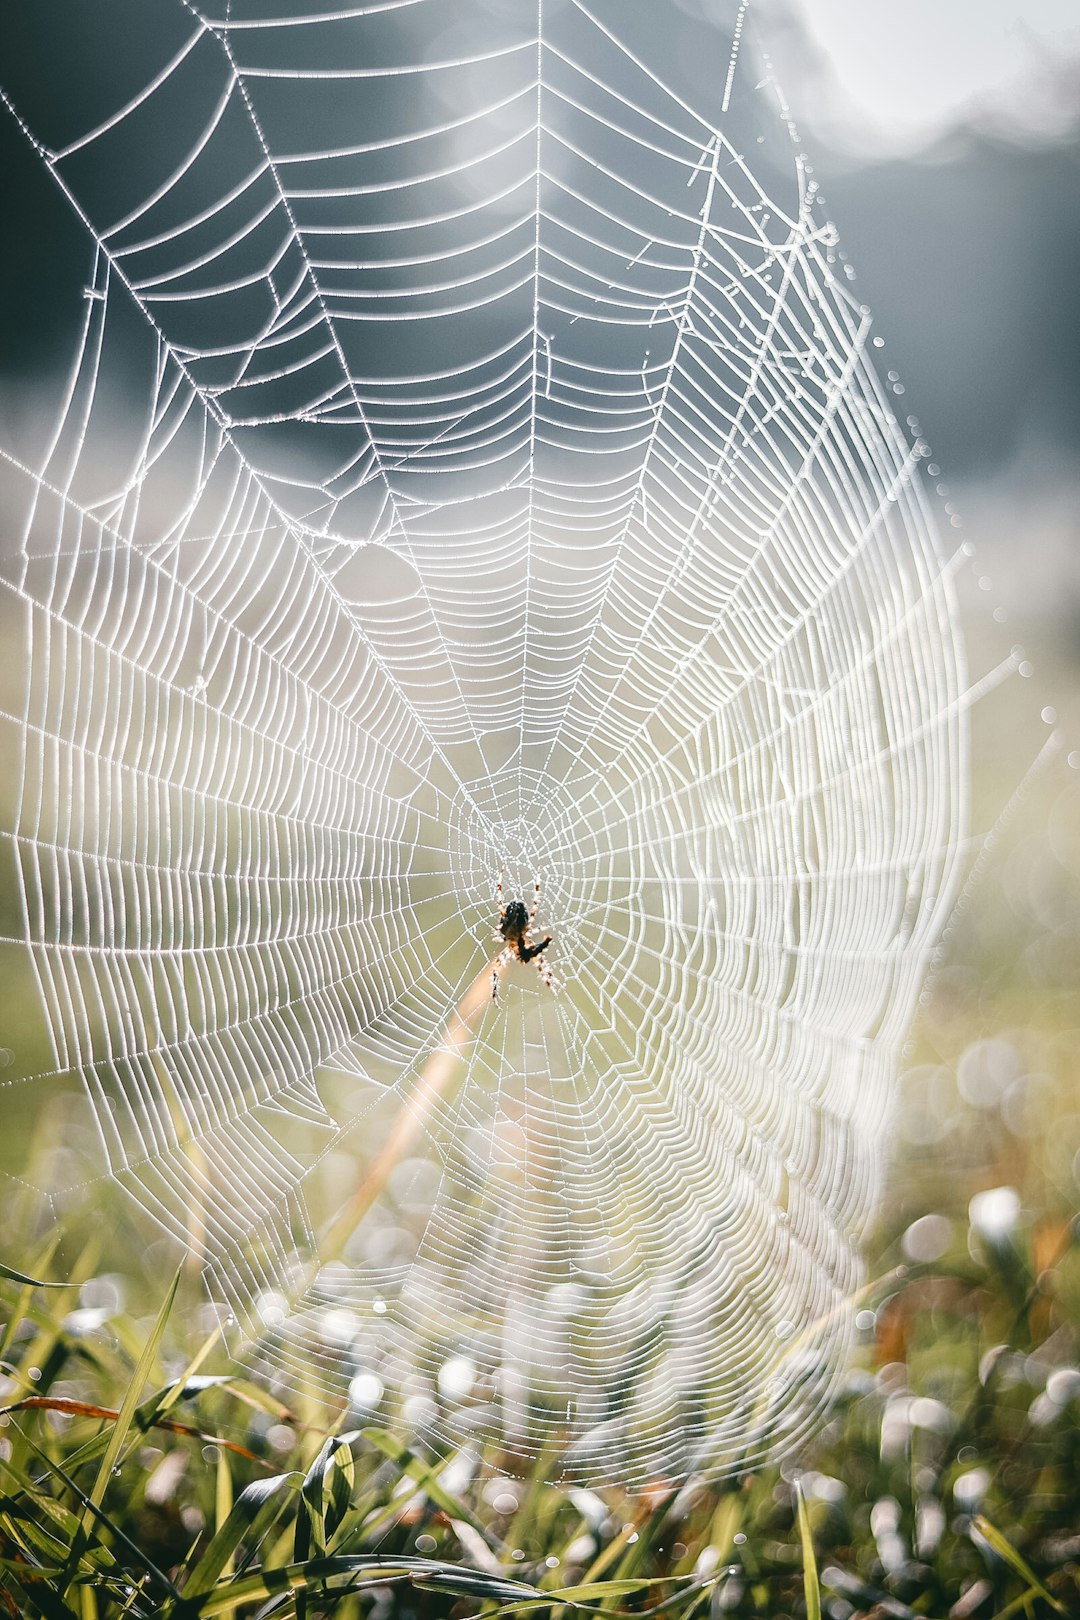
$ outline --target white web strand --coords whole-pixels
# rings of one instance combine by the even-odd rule
[[[4,585],[23,605],[31,650],[16,838],[30,951],[59,1069],[82,1075],[109,1168],[169,1231],[201,1242],[212,1279],[239,1317],[281,1329],[264,1350],[284,1368],[374,1379],[439,1443],[495,1432],[526,1456],[557,1440],[569,1477],[633,1480],[741,1465],[814,1421],[846,1340],[859,1234],[874,1203],[881,1127],[900,1042],[955,887],[964,804],[965,687],[950,586],[909,444],[867,360],[868,317],[850,294],[805,161],[773,88],[745,80],[740,6],[726,35],[604,4],[407,0],[287,15],[236,0],[216,18],[176,1],[141,90],[95,82],[101,117],[50,145],[12,85],[11,110],[85,224],[96,253],[77,360],[55,429],[33,464],[8,456],[23,548]],[[488,952],[500,869],[512,896],[539,879],[558,995],[517,967],[388,1192],[285,1322],[281,1303],[315,1243],[309,1203],[358,1182]],[[704,61],[680,90],[671,31]],[[139,407],[118,423],[113,378]]]

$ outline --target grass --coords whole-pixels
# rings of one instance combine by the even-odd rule
[[[345,1431],[343,1414],[308,1400],[293,1408],[231,1370],[215,1337],[187,1344],[177,1278],[152,1323],[78,1303],[101,1296],[100,1281],[45,1289],[8,1269],[0,1283],[7,1320],[0,1351],[8,1379],[0,1474],[0,1608],[12,1615],[93,1616],[338,1615],[410,1616],[611,1613],[793,1617],[1066,1615],[1080,1612],[1080,1334],[1076,1229],[1068,1223],[1049,1256],[1038,1222],[982,1237],[965,1227],[937,1262],[892,1266],[868,1297],[862,1353],[826,1426],[800,1456],[732,1483],[690,1485],[635,1497],[561,1489],[542,1475],[516,1481],[500,1473],[498,1456],[425,1459],[382,1430]]]

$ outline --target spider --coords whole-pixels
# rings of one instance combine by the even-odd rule
[[[505,941],[504,947],[495,959],[492,966],[492,1000],[497,1002],[500,971],[515,957],[524,964],[534,961],[541,978],[548,988],[555,989],[555,983],[550,964],[541,956],[553,939],[549,934],[536,944],[530,941],[530,928],[535,918],[539,904],[540,882],[535,881],[533,907],[528,911],[523,900],[513,900],[503,905],[503,882],[501,873],[495,890],[501,923],[493,936],[496,941]]]

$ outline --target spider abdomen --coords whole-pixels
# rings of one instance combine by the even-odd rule
[[[515,900],[508,903],[500,927],[500,931],[503,938],[509,941],[518,940],[524,935],[528,927],[529,920],[527,908],[521,900]]]

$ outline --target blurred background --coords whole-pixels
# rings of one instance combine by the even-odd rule
[[[902,7],[861,5],[855,0],[758,0],[756,21],[811,154],[833,217],[885,344],[879,364],[901,384],[933,451],[946,514],[976,548],[963,606],[973,668],[1018,643],[1026,656],[1021,679],[1000,691],[991,727],[976,730],[975,822],[997,824],[978,875],[962,903],[914,1036],[902,1089],[894,1168],[875,1245],[903,1259],[934,1260],[965,1225],[970,1199],[1002,1187],[997,1214],[1027,1228],[1035,1249],[1051,1249],[1077,1203],[1080,1168],[1080,793],[1076,785],[1080,722],[1080,16],[1071,0],[916,0]],[[1041,724],[1059,725],[1058,747],[1030,770]]]
[[[1060,660],[1066,687],[1080,643],[1080,323],[1076,285],[1080,259],[1080,16],[1069,0],[956,0],[944,7],[920,0],[901,8],[860,6],[852,0],[763,0],[755,9],[759,26],[814,159],[831,210],[887,345],[887,366],[899,372],[969,536],[979,544],[998,606],[1005,606],[1038,643],[1039,661]]]

